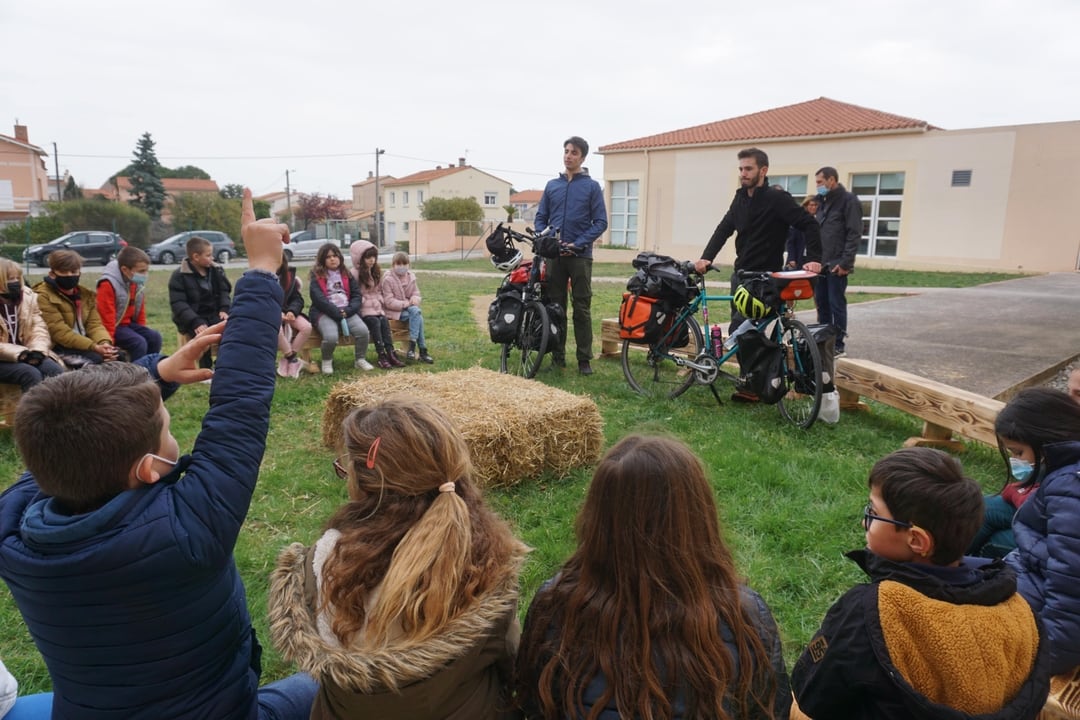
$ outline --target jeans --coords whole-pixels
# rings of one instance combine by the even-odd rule
[[[61,375],[65,371],[60,365],[50,358],[45,358],[39,365],[35,366],[28,363],[16,362],[0,362],[0,383],[19,385],[24,392],[39,384],[46,378]]]
[[[424,322],[422,313],[419,306],[410,306],[400,312],[399,320],[408,322],[409,335],[410,341],[415,342],[421,348],[426,348],[426,342],[424,332]]]
[[[832,273],[827,273],[819,278],[815,294],[815,300],[817,304],[817,320],[819,324],[830,324],[837,328],[836,343],[836,351],[843,351],[845,344],[847,321],[847,313],[846,290],[848,283],[848,276],[842,276]]]
[[[162,337],[157,331],[144,325],[132,323],[116,326],[115,333],[115,345],[119,347],[128,353],[128,360],[133,361],[146,355],[160,352],[162,345]]]
[[[315,695],[318,690],[318,684],[311,676],[304,673],[298,673],[259,688],[257,699],[259,720],[308,720]],[[11,710],[3,716],[3,720],[49,720],[52,710],[53,692],[20,696]]]
[[[561,305],[568,314],[567,301],[567,284],[569,280],[571,291],[573,314],[573,323],[576,345],[576,356],[579,363],[587,363],[592,357],[591,292],[591,273],[593,260],[589,258],[571,257],[561,257],[547,260],[547,293],[550,300]],[[559,336],[556,346],[550,350],[553,358],[565,358],[566,333]]]
[[[319,331],[322,337],[321,350],[321,357],[322,361],[332,360],[334,351],[338,342],[340,318],[336,319],[325,315],[320,315],[317,322]],[[355,359],[361,359],[365,357],[369,339],[369,333],[367,327],[359,315],[354,314],[345,318],[350,334],[355,340],[354,347]]]

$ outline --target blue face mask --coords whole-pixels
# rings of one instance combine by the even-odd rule
[[[818,195],[822,196],[826,195],[829,191],[825,185],[820,185],[822,186],[817,186],[816,190]]]
[[[145,273],[137,273],[132,275],[131,282],[140,288],[144,286],[147,281],[148,275]]]
[[[1033,464],[1018,457],[1013,457],[1009,460],[1011,476],[1018,482],[1024,482],[1030,478],[1034,470]]]

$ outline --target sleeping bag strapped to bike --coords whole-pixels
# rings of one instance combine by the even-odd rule
[[[692,281],[677,261],[670,257],[649,252],[642,252],[631,262],[636,271],[627,284],[627,290],[632,293],[665,300],[672,309],[678,309],[688,304],[698,291],[697,285]]]
[[[738,335],[738,361],[743,373],[743,382],[746,388],[757,395],[762,403],[775,404],[788,392],[785,380],[785,353],[782,347],[757,329],[751,329]]]

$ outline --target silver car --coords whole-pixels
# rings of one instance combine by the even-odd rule
[[[289,243],[283,247],[283,253],[287,261],[295,259],[314,259],[320,247],[328,243],[341,247],[340,240],[326,238],[316,239],[314,231],[310,230],[291,232]]]

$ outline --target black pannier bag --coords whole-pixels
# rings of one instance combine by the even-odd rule
[[[822,392],[826,393],[835,391],[834,378],[834,365],[835,341],[837,334],[837,328],[830,324],[815,324],[806,326],[818,347],[821,361],[822,381]],[[811,359],[807,350],[804,355],[801,351],[800,356],[804,358],[803,368],[810,367]]]
[[[507,284],[499,288],[495,298],[489,306],[488,316],[489,336],[493,343],[505,343],[512,342],[516,337],[523,310],[522,289],[512,284]]]
[[[671,307],[678,308],[687,305],[697,292],[697,287],[682,269],[679,262],[670,257],[649,252],[642,252],[631,262],[636,271],[627,284],[627,289],[630,293],[665,299]]]
[[[746,389],[756,394],[763,403],[774,404],[784,397],[787,391],[785,380],[785,357],[783,348],[778,344],[756,329],[750,329],[738,336],[739,349],[737,353]]]
[[[553,349],[562,345],[562,339],[566,337],[567,323],[566,313],[562,305],[558,303],[550,302],[545,305],[549,318],[550,334],[548,347]]]

